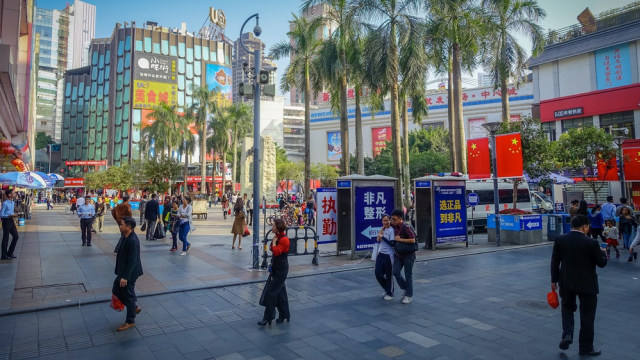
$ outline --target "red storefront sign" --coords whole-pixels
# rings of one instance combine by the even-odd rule
[[[106,166],[107,164],[107,160],[94,160],[92,161],[65,161],[65,165],[68,166]]]
[[[199,183],[202,181],[202,177],[200,176],[188,176],[187,179],[187,183],[190,184],[195,183]],[[206,178],[206,182],[208,183],[212,183],[212,176],[207,176]],[[216,176],[215,179],[216,182],[222,182],[222,177],[220,176]]]
[[[84,187],[84,179],[82,178],[68,178],[64,180],[64,186],[67,187]]]
[[[372,128],[372,152],[374,157],[380,154],[382,149],[386,148],[386,142],[391,140],[392,127],[380,127],[378,128]]]
[[[634,84],[625,86],[564,97],[540,102],[540,113],[541,121],[545,122],[575,118],[640,109],[640,84]]]

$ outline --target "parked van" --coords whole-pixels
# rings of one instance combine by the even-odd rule
[[[545,213],[552,213],[554,208],[553,206],[553,202],[550,197],[543,193],[538,191],[533,191],[531,192],[533,211],[535,212],[544,214]]]
[[[477,194],[479,198],[479,203],[475,208],[473,215],[474,220],[473,225],[476,228],[485,228],[487,224],[487,216],[494,213],[494,194],[493,181],[482,181],[468,180],[466,183],[466,190],[467,194],[473,192]],[[498,181],[499,197],[499,208],[501,210],[513,207],[513,184],[509,182]],[[533,210],[529,186],[527,182],[520,182],[518,186],[517,199],[517,208],[521,210],[531,211]],[[467,221],[469,226],[471,226],[472,210],[470,206],[467,206]]]

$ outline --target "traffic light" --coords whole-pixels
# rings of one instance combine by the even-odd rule
[[[242,96],[249,96],[253,95],[253,86],[250,84],[245,83],[241,83],[240,85],[239,83],[239,95]]]

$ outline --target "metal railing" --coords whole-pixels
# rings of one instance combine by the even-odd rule
[[[290,243],[289,256],[309,255],[313,254],[312,264],[318,266],[318,256],[319,252],[318,247],[318,238],[316,231],[313,227],[305,226],[289,226],[286,231],[286,235],[289,239]],[[268,243],[272,241],[269,236],[273,237],[273,232],[270,230],[265,233],[263,241],[263,256],[262,254],[263,261],[261,265],[261,269],[267,269],[268,265]],[[299,240],[304,240],[304,252],[299,252],[297,244]],[[313,242],[313,248],[312,252],[309,252],[308,244],[311,239]]]

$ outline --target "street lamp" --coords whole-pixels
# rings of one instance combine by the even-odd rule
[[[501,126],[501,122],[487,122],[482,125],[490,134],[491,138],[492,156],[492,160],[494,192],[494,209],[495,213],[496,233],[496,244],[498,247],[501,246],[500,237],[500,227],[499,204],[499,199],[498,184],[497,171],[496,150],[496,146],[495,133],[499,130]]]
[[[620,173],[621,193],[621,197],[626,197],[625,194],[624,173],[624,162],[623,158],[621,145],[626,139],[626,137],[622,136],[618,136],[613,139],[618,148],[618,158],[620,162]]]
[[[253,207],[254,211],[253,228],[253,250],[252,265],[253,269],[259,269],[259,222],[260,214],[259,210],[260,202],[260,160],[260,111],[261,85],[259,81],[259,77],[261,66],[261,46],[257,45],[253,51],[254,61],[253,83],[254,101],[254,130],[253,173]],[[256,37],[260,37],[262,30],[259,25],[259,14],[257,13],[250,16],[243,24],[240,31],[240,44],[247,53],[253,52],[244,44],[242,35],[244,27],[248,21],[255,17],[256,19],[256,24],[253,31]]]

